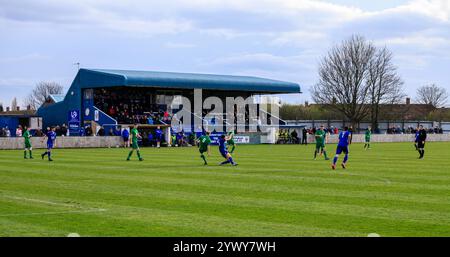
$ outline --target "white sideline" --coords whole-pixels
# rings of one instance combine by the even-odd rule
[[[80,213],[98,212],[102,212],[107,210],[105,209],[93,209],[91,210],[77,210],[69,211],[51,212],[45,212],[27,213],[16,213],[4,214],[0,214],[0,217],[6,217],[21,216],[25,216],[44,215],[52,215],[61,214]]]
[[[21,197],[6,195],[0,195],[3,198],[30,202],[41,203],[50,205],[59,206],[78,209],[78,210],[59,211],[49,212],[42,212],[22,213],[0,214],[0,217],[19,216],[45,215],[63,214],[76,213],[100,212],[108,211],[106,209],[100,208],[87,208],[85,207],[72,204],[61,203],[43,200]]]
[[[391,183],[392,182],[388,179],[383,178],[374,176],[362,175],[358,174],[346,173],[342,173],[345,174],[352,176],[357,176],[361,177],[372,178],[377,180],[382,181],[386,184],[390,185]]]

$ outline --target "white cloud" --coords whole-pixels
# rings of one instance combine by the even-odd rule
[[[0,52],[0,77],[19,77],[25,72],[30,77],[43,76],[41,70],[32,70],[38,65],[47,66],[48,76],[59,71],[52,68],[61,64],[61,59],[70,66],[67,60],[77,60],[90,66],[137,67],[149,67],[148,61],[151,57],[151,67],[163,67],[169,70],[205,70],[217,73],[260,75],[271,78],[294,81],[306,85],[313,84],[317,74],[317,63],[330,47],[357,32],[380,45],[385,45],[393,51],[403,76],[407,80],[421,70],[437,70],[436,63],[450,56],[450,17],[449,0],[414,0],[399,6],[378,11],[365,11],[364,9],[329,3],[325,0],[230,0],[112,1],[106,0],[36,1],[28,0],[16,1],[0,0],[0,33],[9,36],[0,42],[0,47],[16,50]],[[172,49],[187,49],[181,57],[172,55]],[[430,72],[421,72],[423,76],[437,75]],[[48,37],[53,41],[37,43],[33,41],[43,41]],[[26,41],[34,42],[31,47],[24,46]],[[444,73],[441,80],[450,80]],[[68,72],[54,76],[72,75]],[[188,62],[182,60],[201,60]],[[27,66],[19,64],[29,62]]]
[[[436,18],[442,21],[448,22],[450,17],[450,5],[448,0],[413,0],[410,4],[394,8],[395,11],[400,12],[406,12],[422,14],[431,17]]]
[[[167,48],[193,48],[197,46],[194,44],[185,43],[175,42],[168,42],[163,45]]]
[[[444,46],[448,47],[450,44],[450,38],[427,36],[423,35],[414,35],[410,36],[392,38],[389,38],[378,41],[379,44],[383,43],[387,45],[410,45],[417,46],[425,48],[434,48]]]
[[[202,61],[202,65],[212,67],[219,67],[222,69],[256,69],[272,71],[298,71],[311,68],[310,61],[308,58],[309,56],[298,55],[294,56],[279,56],[268,53],[241,53],[228,56],[224,57],[220,57],[209,61]]]
[[[29,87],[35,84],[35,80],[30,79],[26,79],[19,77],[15,77],[17,78],[0,78],[0,89],[1,87],[12,86],[17,86],[21,87],[22,86]]]
[[[313,30],[309,31],[297,31],[287,32],[281,33],[274,38],[270,43],[274,45],[283,46],[307,46],[311,44],[311,42],[320,42],[327,41],[329,40],[326,34],[322,32],[312,31]]]
[[[38,53],[30,53],[32,54],[21,55],[23,56],[7,57],[0,57],[0,63],[8,64],[12,63],[16,63],[34,61],[39,61],[52,59],[49,56],[40,54]]]

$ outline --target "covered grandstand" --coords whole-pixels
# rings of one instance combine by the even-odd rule
[[[170,123],[170,118],[174,111],[170,109],[170,104],[176,96],[182,96],[193,100],[194,89],[202,89],[203,98],[214,96],[224,99],[228,97],[241,97],[246,98],[250,96],[276,94],[301,93],[300,85],[294,83],[255,77],[203,74],[145,71],[88,69],[80,69],[65,96],[51,96],[47,102],[38,110],[38,115],[43,117],[44,126],[51,126],[66,123],[72,124],[72,134],[76,134],[77,121],[81,129],[86,124],[93,124],[97,126],[106,126],[137,123],[153,126],[162,126],[167,127]]]

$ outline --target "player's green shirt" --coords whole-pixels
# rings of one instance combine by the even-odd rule
[[[368,139],[372,138],[371,137],[371,133],[372,135],[371,130],[366,130],[365,134],[365,138]]]
[[[30,135],[29,131],[25,131],[22,136],[24,137],[25,141],[25,143],[24,141],[26,147],[29,148],[27,147],[31,147]]]
[[[209,136],[205,135],[204,135],[199,138],[199,145],[200,143],[199,150],[202,151],[207,151],[208,146],[211,142],[211,140]]]
[[[232,137],[228,140],[227,141],[227,145],[235,145],[234,138],[234,134],[233,132],[229,132],[228,135]]]
[[[136,143],[137,145],[138,139],[138,135],[139,133],[137,129],[135,128],[134,127],[131,131],[132,139],[132,143]]]
[[[28,142],[29,144],[30,140],[30,135],[29,131],[25,131],[22,136],[24,137],[26,144]]]
[[[326,134],[325,131],[318,129],[320,130],[317,130],[315,134],[316,138],[316,144],[324,144],[325,142],[325,138]]]

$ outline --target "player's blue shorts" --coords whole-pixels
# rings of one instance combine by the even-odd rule
[[[53,148],[53,144],[51,143],[47,143],[47,149],[52,149]]]
[[[162,140],[162,136],[156,136],[156,140],[157,142],[161,142]]]
[[[123,137],[124,142],[125,142],[129,141],[129,137]]]
[[[340,146],[338,145],[336,150],[336,154],[341,154],[343,152],[346,154],[350,153],[349,152],[348,146]]]
[[[226,150],[224,151],[220,151],[221,155],[225,158],[229,158],[226,156],[228,155],[228,151]]]

